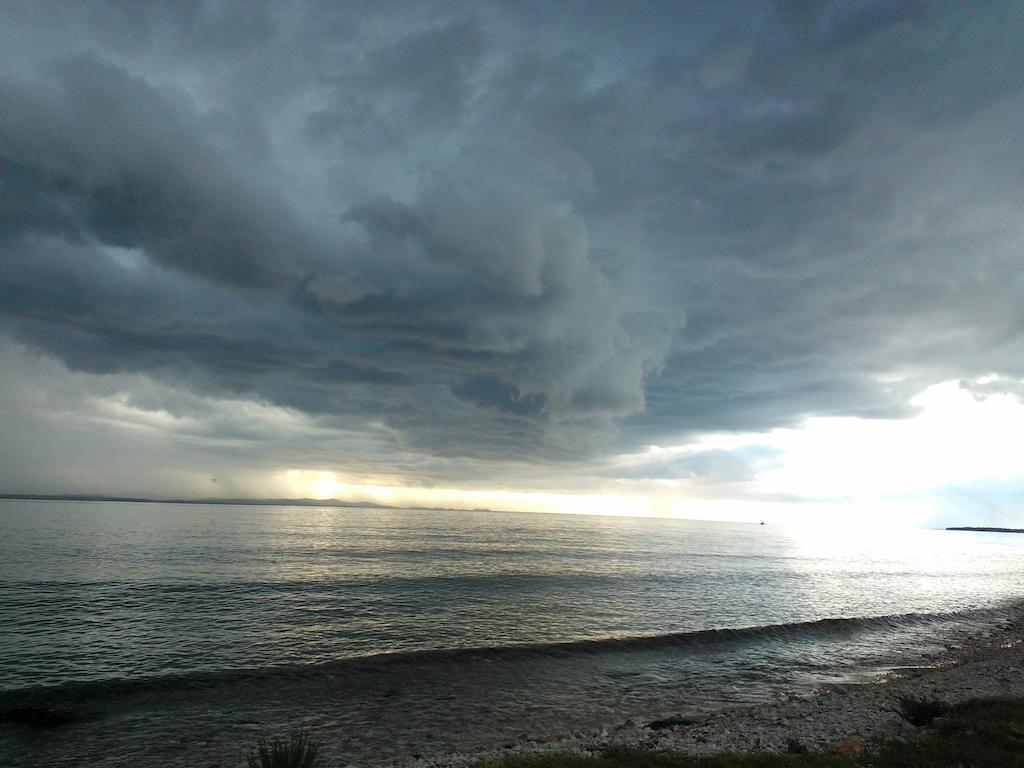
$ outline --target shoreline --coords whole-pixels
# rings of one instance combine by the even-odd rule
[[[391,763],[392,768],[466,768],[481,762],[551,752],[591,755],[613,746],[672,751],[701,756],[724,752],[786,752],[795,745],[818,753],[834,750],[858,752],[865,746],[886,739],[910,739],[923,730],[905,721],[899,714],[899,697],[934,699],[953,704],[972,699],[995,697],[1024,697],[1024,604],[1017,605],[1008,619],[940,654],[932,666],[896,667],[880,679],[867,682],[829,683],[804,694],[790,694],[765,703],[721,710],[696,718],[679,717],[660,722],[660,729],[629,721],[587,732],[567,734],[541,741],[526,738],[508,745],[481,750],[433,755]]]

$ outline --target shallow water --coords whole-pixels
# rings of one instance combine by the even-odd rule
[[[898,659],[913,662],[949,641],[998,622],[1024,585],[1019,565],[1024,536],[927,531],[839,536],[776,527],[626,518],[398,510],[0,501],[0,706],[67,710],[80,722],[46,729],[0,724],[0,752],[27,764],[72,765],[239,764],[257,732],[277,733],[301,725],[324,739],[332,756],[345,764],[495,744],[526,733],[537,736],[635,717],[651,717],[761,700],[781,690],[799,690],[826,680],[876,673]]]

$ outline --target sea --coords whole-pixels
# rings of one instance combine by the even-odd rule
[[[1024,593],[1024,535],[926,530],[885,531],[603,516],[400,509],[0,500],[0,764],[7,766],[242,766],[255,739],[301,729],[323,743],[323,755],[338,765],[380,765],[664,717],[686,717],[812,690],[826,683],[868,681],[900,668],[933,664],[949,646],[998,627],[1019,609]]]

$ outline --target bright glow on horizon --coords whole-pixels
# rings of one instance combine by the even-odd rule
[[[403,486],[388,486],[341,482],[335,472],[291,469],[283,473],[282,478],[293,496],[327,500],[332,499],[408,507],[426,507],[464,509],[484,508],[497,510],[642,517],[652,515],[652,501],[648,497],[611,494],[537,492]]]
[[[732,495],[714,487],[699,489],[687,478],[620,482],[629,493],[560,492],[470,489],[389,485],[343,477],[334,472],[292,469],[280,476],[290,495],[408,507],[482,508],[535,512],[779,522],[830,528],[923,525],[934,512],[927,495],[945,486],[989,479],[1024,477],[1024,404],[1010,394],[995,394],[979,397],[952,380],[929,387],[911,401],[920,413],[908,419],[875,420],[841,417],[814,417],[797,428],[758,433],[709,435],[691,446],[653,447],[644,454],[619,458],[617,467],[642,466],[642,461],[692,455],[709,450],[736,451],[757,446],[774,452],[763,465],[755,462],[753,478],[734,487]]]
[[[1024,474],[1024,454],[1021,450],[1024,433],[1024,406],[1014,396],[1002,394],[978,398],[955,382],[945,382],[928,388],[910,402],[922,411],[912,418],[899,420],[871,420],[851,418],[811,418],[799,429],[773,431],[767,443],[783,451],[779,468],[760,474],[757,483],[760,490],[812,496],[875,498],[890,495],[920,493],[936,487],[988,478],[1008,478]]]

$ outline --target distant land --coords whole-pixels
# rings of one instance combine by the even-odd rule
[[[0,500],[67,501],[148,503],[208,505],[281,506],[294,506],[350,508],[404,509],[409,510],[490,512],[502,510],[492,510],[488,508],[457,508],[387,505],[370,502],[354,502],[335,499],[320,499],[304,498],[292,499],[214,498],[183,499],[70,494],[30,494],[0,493]]]
[[[990,527],[975,527],[965,526],[963,527],[947,527],[946,530],[953,531],[995,532],[1006,533],[1024,533],[1024,529],[1014,528]]]

